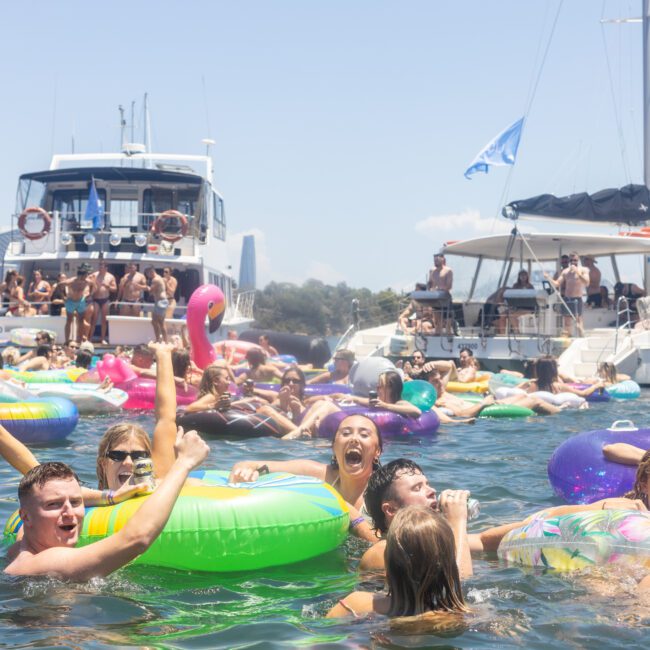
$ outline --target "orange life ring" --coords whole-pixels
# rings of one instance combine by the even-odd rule
[[[189,225],[186,216],[176,210],[167,210],[158,215],[152,225],[151,232],[167,241],[174,242],[179,241],[187,235],[189,229]],[[180,221],[181,233],[173,234],[163,232],[163,227],[166,222],[173,219]]]
[[[50,232],[52,220],[50,215],[42,207],[27,207],[20,215],[18,221],[18,229],[25,238],[31,240],[37,240],[43,238]],[[42,229],[37,232],[30,232],[25,228],[28,217],[33,214],[38,214],[40,217],[43,223]]]

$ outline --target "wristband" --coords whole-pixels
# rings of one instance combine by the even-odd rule
[[[363,516],[359,516],[351,521],[350,520],[349,527],[350,530],[357,527],[359,525],[365,521],[364,517]]]
[[[108,490],[108,494],[107,496],[109,505],[115,505],[115,499],[114,501],[115,492],[112,490]]]
[[[260,476],[263,475],[271,473],[267,464],[260,465],[262,466],[257,467],[255,471],[257,471]]]

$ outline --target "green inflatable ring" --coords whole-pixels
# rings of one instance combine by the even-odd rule
[[[493,404],[483,409],[478,416],[481,418],[522,418],[536,415],[534,411],[528,408],[514,404]]]
[[[335,549],[345,540],[348,531],[349,515],[347,506],[336,490],[326,483],[313,478],[281,473],[264,474],[256,483],[243,483],[235,486],[228,484],[228,472],[200,471],[191,476],[203,480],[205,485],[184,486],[165,528],[151,547],[133,562],[139,564],[211,572],[223,572],[256,569],[293,563],[314,557]],[[120,530],[147,497],[139,497],[111,506],[87,508],[78,545],[89,544]],[[7,521],[4,531],[4,541],[12,544],[22,523],[17,511]]]

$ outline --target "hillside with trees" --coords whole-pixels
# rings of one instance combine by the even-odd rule
[[[352,323],[352,299],[358,299],[361,327],[371,327],[397,319],[400,307],[400,296],[388,288],[375,294],[368,289],[356,289],[348,287],[346,283],[340,283],[335,286],[325,284],[319,280],[309,279],[301,286],[290,283],[270,283],[263,289],[256,292],[254,313],[257,326],[261,328],[313,335],[329,336],[343,334]]]

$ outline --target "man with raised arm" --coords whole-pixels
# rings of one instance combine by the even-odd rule
[[[76,547],[85,512],[79,479],[68,466],[62,463],[45,463],[30,470],[21,481],[19,487],[20,514],[23,521],[24,537],[9,549],[6,573],[12,575],[47,575],[66,580],[83,581],[107,575],[131,561],[148,549],[163,529],[189,472],[199,465],[208,455],[209,447],[193,430],[185,434],[179,429],[175,443],[176,459],[164,480],[142,505],[134,516],[114,535],[80,548]]]

